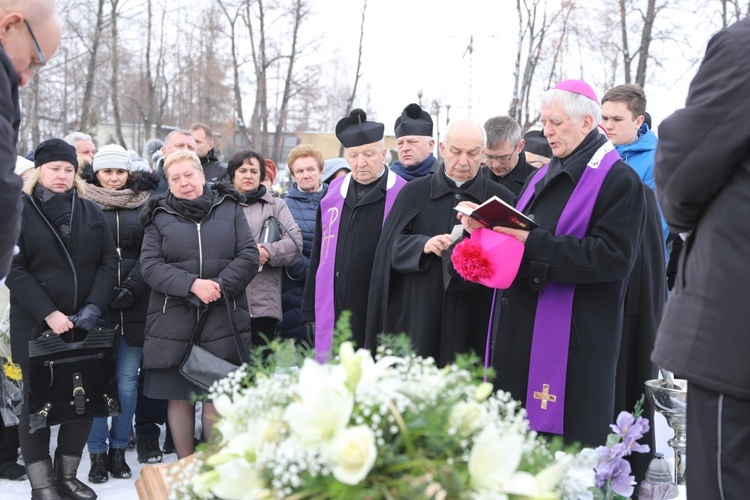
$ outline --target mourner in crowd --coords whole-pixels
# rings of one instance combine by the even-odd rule
[[[14,257],[7,283],[11,293],[11,344],[13,361],[21,366],[23,380],[29,380],[29,340],[48,330],[68,341],[90,331],[107,308],[116,282],[117,256],[113,239],[105,217],[100,208],[92,202],[81,198],[84,183],[76,176],[77,158],[74,148],[61,139],[48,139],[37,146],[35,156],[36,171],[25,185],[23,228],[18,241],[20,253]],[[48,425],[31,432],[29,408],[29,385],[24,383],[24,400],[19,422],[19,435],[22,453],[32,490],[32,498],[44,499],[59,498],[93,499],[97,496],[92,489],[75,477],[92,424],[92,420],[79,420],[63,423],[59,426],[53,471],[50,455],[50,429]]]
[[[515,195],[519,194],[528,176],[534,171],[534,167],[527,163],[524,150],[525,140],[522,135],[520,125],[512,118],[508,116],[496,116],[487,120],[484,125],[487,136],[487,143],[482,156],[482,160],[485,166],[482,170],[482,174],[491,180],[504,186]]]
[[[191,151],[177,151],[166,157],[163,168],[170,187],[165,196],[150,198],[140,215],[145,231],[141,254],[141,273],[151,292],[145,331],[143,366],[145,373],[144,395],[151,398],[168,400],[167,417],[178,457],[183,458],[193,453],[195,421],[193,397],[204,392],[180,374],[179,367],[187,353],[198,312],[209,315],[200,336],[200,345],[211,353],[238,365],[240,361],[221,287],[215,278],[221,278],[231,303],[240,341],[249,349],[251,344],[249,308],[245,290],[259,269],[258,250],[240,203],[245,198],[226,183],[207,186],[199,158]],[[202,420],[205,437],[210,441],[217,414],[212,403],[203,402]]]
[[[433,123],[429,114],[423,110],[418,104],[412,103],[407,106],[396,120],[394,129],[397,140],[398,161],[391,163],[390,169],[406,180],[410,181],[438,171],[439,163],[432,153],[435,143],[433,136]]]
[[[315,346],[318,360],[330,359],[332,336],[335,323],[343,311],[351,311],[351,325],[354,341],[358,347],[364,346],[367,302],[374,257],[382,226],[399,191],[407,182],[385,167],[384,124],[367,120],[366,112],[356,109],[336,124],[336,135],[345,148],[351,172],[344,177],[335,179],[329,186],[327,194],[321,201],[318,213],[309,270],[305,287],[302,306],[302,320],[315,323]]]

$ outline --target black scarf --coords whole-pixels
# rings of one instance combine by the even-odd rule
[[[193,200],[182,199],[174,196],[171,191],[167,191],[165,198],[166,205],[173,209],[179,214],[196,222],[199,222],[204,219],[212,207],[214,199],[213,192],[208,185],[204,185],[203,190],[203,194],[199,197]]]
[[[62,239],[65,247],[70,254],[73,250],[73,241],[70,232],[70,226],[72,213],[74,189],[71,189],[65,193],[57,194],[45,188],[40,184],[36,184],[33,193],[35,199],[40,203],[41,209],[52,224],[57,230]]]
[[[251,205],[259,201],[266,194],[267,190],[265,185],[261,184],[258,190],[250,192],[245,194],[246,204]]]

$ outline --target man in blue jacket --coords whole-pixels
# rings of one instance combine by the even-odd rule
[[[614,87],[606,92],[602,99],[602,119],[601,123],[608,137],[624,161],[636,171],[643,182],[652,189],[655,189],[653,174],[654,162],[658,139],[645,121],[646,95],[640,86],[633,84],[625,84]],[[662,216],[662,225],[665,241],[669,234],[669,229]]]

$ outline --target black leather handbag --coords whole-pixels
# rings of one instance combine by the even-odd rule
[[[68,422],[120,415],[121,411],[117,386],[115,348],[120,326],[115,324],[114,328],[98,325],[88,333],[76,328],[59,336],[50,329],[28,342],[29,352],[29,385],[29,401],[30,433],[45,427]],[[83,339],[75,342],[76,337]]]
[[[179,371],[185,379],[208,392],[210,387],[215,381],[225,377],[231,372],[240,367],[220,357],[215,355],[198,345],[200,337],[207,319],[209,307],[203,307],[199,319],[192,333],[191,344],[185,357],[181,363]],[[241,362],[245,363],[248,359],[246,351],[238,335],[236,323],[232,314],[232,309],[222,281],[218,279],[228,314],[231,328]]]

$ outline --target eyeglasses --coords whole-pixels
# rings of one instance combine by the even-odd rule
[[[507,155],[498,156],[485,154],[482,155],[484,160],[489,163],[494,162],[505,162],[510,161],[513,156],[516,152],[519,143],[516,143],[513,147],[513,149],[511,153]]]
[[[37,70],[44,66],[47,61],[42,52],[39,44],[27,20],[24,19],[24,23],[26,26],[32,39],[34,46],[36,50],[39,61],[37,62],[33,62],[29,65],[29,69],[33,70]]]

